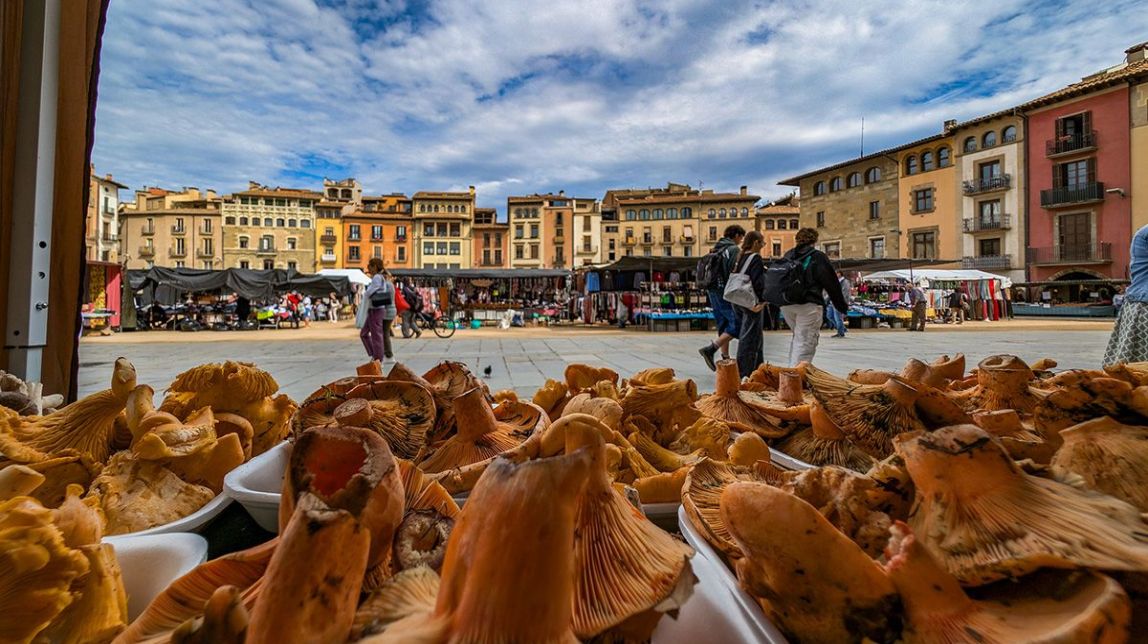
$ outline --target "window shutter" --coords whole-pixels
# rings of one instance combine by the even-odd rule
[[[1091,184],[1096,182],[1096,157],[1092,157],[1087,160],[1087,182]]]
[[[1056,164],[1053,168],[1052,178],[1053,182],[1053,188],[1060,188],[1065,184],[1063,179],[1065,170],[1063,164]]]
[[[1087,136],[1092,129],[1091,122],[1091,111],[1087,111],[1082,114],[1082,135]]]
[[[1065,131],[1064,123],[1065,123],[1063,118],[1055,120],[1055,138],[1058,140],[1064,136],[1064,129]]]

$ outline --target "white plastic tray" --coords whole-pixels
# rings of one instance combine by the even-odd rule
[[[283,478],[291,453],[291,443],[285,441],[234,469],[224,477],[224,494],[240,503],[260,527],[270,532],[278,532],[278,512]]]
[[[116,557],[121,569],[128,601],[128,616],[129,622],[137,618],[153,599],[173,581],[205,561],[207,557],[208,545],[205,539],[199,535],[184,533],[139,536],[131,535],[104,538],[105,542],[113,545]]]
[[[783,469],[794,471],[801,471],[815,468],[810,464],[770,447],[771,460],[774,465]]]
[[[735,574],[726,565],[718,554],[693,527],[684,509],[679,509],[678,519],[681,531],[687,543],[693,547],[697,552],[692,561],[696,562],[700,559],[705,559],[717,577],[718,581],[731,594],[741,610],[743,616],[753,627],[753,637],[750,641],[774,644],[786,644],[788,639],[770,622],[757,602],[742,589]],[[704,638],[697,641],[708,641]]]
[[[218,494],[210,501],[195,512],[180,519],[158,526],[149,529],[112,536],[117,537],[142,536],[189,532],[198,532],[227,507],[232,501],[225,491]]]

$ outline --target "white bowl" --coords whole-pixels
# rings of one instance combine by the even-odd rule
[[[251,459],[228,473],[224,480],[224,494],[240,503],[260,527],[269,532],[278,532],[278,515],[283,477],[290,458],[292,444],[285,441],[266,452]]]
[[[207,560],[208,542],[199,535],[184,533],[171,533],[159,535],[125,535],[104,538],[104,542],[113,545],[116,558],[120,566],[128,600],[128,622],[137,618],[154,598],[172,582]]]
[[[686,542],[698,552],[692,561],[705,560],[715,575],[719,584],[725,587],[726,591],[732,595],[736,604],[740,607],[742,615],[752,626],[752,637],[749,641],[773,644],[785,644],[788,640],[766,616],[758,603],[742,589],[735,574],[725,564],[721,557],[697,531],[693,526],[682,507],[678,515],[680,528]],[[695,641],[721,641],[703,637]],[[726,601],[720,605],[729,605]]]
[[[141,536],[189,532],[198,532],[227,507],[232,501],[225,492],[221,492],[210,501],[195,512],[177,520],[148,529],[112,536],[116,537]]]

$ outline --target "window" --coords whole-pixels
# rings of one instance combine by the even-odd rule
[[[626,220],[636,220],[636,211],[632,209],[628,210],[627,209],[625,216]]]
[[[741,211],[741,216],[744,218],[749,216],[749,212],[748,208],[744,207],[743,207]]]
[[[978,257],[999,257],[1002,255],[1001,250],[1001,238],[990,238],[978,240]]]
[[[454,237],[461,237],[461,224],[457,222],[449,224],[449,236]]]
[[[348,246],[348,259],[351,261],[358,261],[361,259],[359,246]]]
[[[1095,181],[1095,158],[1090,158],[1056,165],[1054,169],[1054,187],[1060,187],[1072,189],[1081,188]]]
[[[836,192],[842,190],[842,182],[841,177],[835,177],[831,179],[829,187],[830,192]]]
[[[406,239],[407,233],[407,229],[405,225],[403,226],[396,226],[396,240],[402,241]]]
[[[181,216],[180,218],[176,218],[173,232],[180,233],[185,230],[184,225],[184,220]]]
[[[708,218],[712,219],[717,217],[716,216],[717,212],[716,209],[710,208],[708,212]]]
[[[584,216],[582,219],[583,224],[582,229],[584,232],[588,232],[592,231],[592,221],[590,216]],[[670,209],[671,211],[674,209]]]
[[[991,147],[997,145],[997,135],[995,131],[989,131],[985,132],[982,138],[982,147],[986,148]]]
[[[915,175],[918,171],[918,160],[915,155],[911,155],[906,158],[905,164],[905,175]]]
[[[946,146],[939,148],[937,153],[938,163],[938,167],[943,168],[951,165],[951,150]]]
[[[434,256],[434,242],[424,242],[423,249],[423,255],[429,255]]]
[[[1005,143],[1015,142],[1017,138],[1017,129],[1014,125],[1009,125],[1004,128],[1002,132],[1002,142]]]
[[[799,220],[797,219],[790,219],[790,229],[795,230],[799,229]]]
[[[869,238],[869,254],[870,258],[877,259],[885,258],[885,241],[884,237]]]
[[[819,181],[814,184],[813,189],[813,194],[816,196],[825,195],[825,184],[823,181]]]
[[[279,218],[277,219],[276,220],[276,226],[281,227],[285,227],[286,223],[284,218]]]
[[[250,262],[247,260],[241,260],[239,263],[239,268],[245,269],[249,269],[250,267]]]
[[[787,228],[786,220],[782,219],[776,221],[776,226],[778,230],[783,230]],[[772,224],[775,223],[771,221],[768,223]],[[767,228],[772,228],[772,226],[767,226]]]
[[[263,226],[267,227],[271,227],[273,224],[273,222],[271,218],[264,218],[263,221]]]
[[[639,209],[639,220],[650,220],[650,213],[648,209]]]
[[[681,208],[681,219],[687,219],[692,218],[692,208],[688,207]]]
[[[686,257],[691,257],[693,256],[692,251],[692,247],[688,246],[685,246],[683,250],[683,256]]]
[[[540,235],[539,234],[539,224],[533,222],[530,226],[530,237],[533,239],[538,239]]]
[[[861,174],[857,172],[853,172],[848,175],[847,180],[847,187],[852,188],[857,187],[861,185]]]
[[[460,242],[450,242],[449,251],[450,255],[456,256],[461,255],[461,246]]]
[[[911,234],[911,256],[915,259],[936,259],[936,234],[933,230],[927,232],[916,232]]]
[[[668,208],[666,212],[667,214],[667,219],[678,219],[678,212],[676,208]]]
[[[239,249],[245,249],[249,248],[249,238],[245,236],[240,236],[238,239]]]
[[[816,214],[816,227],[825,227],[825,211],[818,211]]]
[[[871,201],[868,208],[869,216],[869,220],[876,220],[880,218],[880,201]]]
[[[383,240],[383,227],[380,225],[372,225],[371,230],[371,239],[374,240],[379,241]]]
[[[717,227],[711,225],[708,232],[708,239],[711,241],[717,241]]]
[[[436,254],[442,256],[448,255],[448,243],[444,241],[439,241],[441,242],[436,242]]]
[[[535,260],[539,258],[539,251],[540,247],[536,244],[532,244],[530,247],[530,258]]]
[[[929,212],[934,209],[933,190],[932,188],[913,190],[914,206],[913,213],[920,213]]]
[[[824,244],[823,245],[823,252],[831,259],[836,259],[840,258],[840,249],[841,245],[840,242],[829,242]]]
[[[297,227],[297,220],[293,218],[289,219],[288,220],[288,227],[293,228]]]
[[[876,182],[881,180],[881,171],[879,167],[872,167],[867,169],[865,173],[865,183],[868,184]]]
[[[264,259],[262,264],[264,270],[274,270],[274,260],[270,259]]]
[[[723,219],[727,218],[726,217],[726,209],[722,207],[719,211],[718,218]]]
[[[514,235],[515,239],[522,239],[524,236],[524,226],[521,224],[515,224],[515,230]]]
[[[330,236],[334,236],[334,228],[329,226],[324,228],[324,235]]]
[[[773,241],[771,249],[771,257],[778,257],[782,256],[782,244],[778,241]]]
[[[921,159],[921,170],[924,172],[932,171],[935,167],[934,154],[930,151],[922,152]]]
[[[297,270],[297,262],[295,261],[289,261],[288,260],[287,265],[288,270]]]
[[[669,226],[663,226],[663,232],[662,239],[663,243],[672,243],[673,236],[672,235],[672,228]]]
[[[183,238],[175,238],[175,253],[178,257],[186,254],[186,250],[185,241]]]
[[[310,229],[311,227],[311,221],[308,219],[304,219],[300,221],[302,229]]]
[[[297,250],[297,238],[287,238],[286,243],[287,241],[287,250]]]
[[[247,226],[249,222],[248,217],[243,216],[239,218],[239,225],[243,226]]]
[[[225,224],[228,225],[235,225],[237,219],[233,216],[229,216],[225,218]]]
[[[448,226],[446,222],[440,222],[436,224],[435,231],[435,236],[440,237],[446,237],[448,234]]]
[[[774,230],[775,226],[775,221],[770,219],[764,220],[764,228],[767,230]]]
[[[522,245],[516,245],[514,250],[515,254],[515,259],[520,259],[518,260],[524,259],[524,249]]]
[[[993,181],[1001,177],[1001,161],[992,161],[984,163],[978,165],[978,173],[982,187],[987,187],[991,186]]]
[[[350,224],[348,231],[348,239],[352,241],[357,241],[361,239],[360,226],[359,224]]]
[[[435,236],[435,227],[433,223],[425,223],[424,228],[423,235],[426,237],[431,237]]]
[[[656,220],[661,220],[665,217],[662,209],[653,209],[653,218]]]
[[[977,148],[976,137],[970,136],[964,140],[963,145],[963,151],[966,153],[974,152]]]
[[[1000,200],[981,201],[978,205],[978,229],[996,229],[1000,227],[1002,222],[1001,204]]]
[[[274,250],[274,240],[273,236],[269,235],[265,235],[260,238],[260,244],[259,249],[265,251]]]
[[[181,268],[185,267],[185,262],[181,260],[177,260],[176,262],[175,260],[175,267],[177,268]]]
[[[539,212],[538,208],[530,208],[530,213],[532,217],[538,217],[539,213]]]

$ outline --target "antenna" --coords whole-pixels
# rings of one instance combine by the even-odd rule
[[[862,115],[861,122],[860,149],[860,156],[864,157],[864,118]]]

